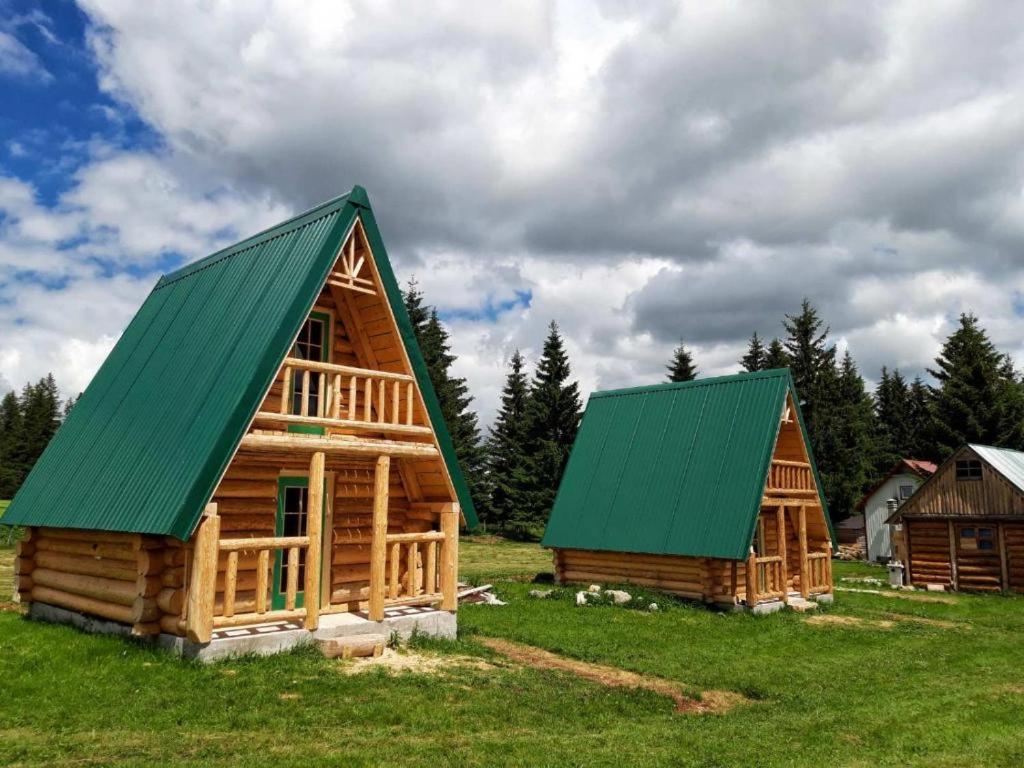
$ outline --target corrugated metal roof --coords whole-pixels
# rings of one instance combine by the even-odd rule
[[[1024,452],[978,444],[969,444],[970,448],[1020,490],[1024,493]]]
[[[779,369],[685,382],[595,393],[591,396],[559,490],[543,542],[543,546],[736,559],[746,558],[760,506],[787,392],[793,391],[789,370]]]
[[[363,189],[356,186],[352,192],[161,278],[27,478],[4,517],[6,523],[189,536],[304,319],[310,311],[349,229],[360,214],[399,325],[410,325]],[[445,459],[451,471],[469,524],[477,523],[422,358],[411,333],[402,332]]]

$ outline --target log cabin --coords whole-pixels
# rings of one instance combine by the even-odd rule
[[[834,536],[788,368],[591,394],[542,543],[553,550],[556,582],[632,583],[729,608],[767,609],[832,594],[831,560]]]
[[[904,503],[936,470],[936,465],[931,462],[909,458],[900,458],[890,469],[862,498],[858,503],[856,509],[863,513],[865,533],[865,556],[868,561],[886,562],[893,557],[893,545],[891,539],[891,526],[886,522],[891,515],[890,505],[894,503],[898,506]]]
[[[3,522],[27,527],[16,560],[17,593],[35,615],[45,606],[121,624],[137,635],[169,635],[202,645],[237,628],[281,626],[316,631],[322,617],[344,612],[382,623],[387,612],[419,606],[455,614],[459,522],[474,527],[476,515],[365,190],[360,188],[160,278],[16,495]]]
[[[906,570],[904,576],[910,585],[924,588],[934,584],[950,590],[995,592],[1000,591],[1024,591],[1024,452],[969,443],[956,450],[887,521],[898,527],[895,536]]]

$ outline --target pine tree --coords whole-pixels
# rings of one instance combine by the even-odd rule
[[[507,525],[521,505],[524,491],[529,485],[527,473],[526,434],[525,416],[528,391],[523,357],[517,349],[510,360],[510,368],[502,394],[502,406],[492,427],[487,442],[487,463],[490,492],[490,505],[485,511],[485,521],[498,529]]]
[[[891,373],[883,366],[879,383],[875,395],[875,408],[877,428],[876,443],[876,472],[880,475],[889,470],[900,458],[911,457],[914,446],[914,437],[912,433],[910,391],[904,378],[897,368]]]
[[[16,394],[12,391],[6,394],[0,402],[0,499],[9,499],[13,497],[20,485],[25,468],[16,455],[22,438],[23,421],[20,402]]]
[[[738,361],[745,371],[752,372],[766,369],[767,350],[758,336],[754,331],[749,341],[746,354]]]
[[[671,382],[684,382],[691,381],[697,378],[698,371],[694,363],[692,355],[682,342],[674,350],[672,359],[667,367],[669,373],[668,380]]]
[[[831,366],[818,372],[817,392],[830,407],[820,409],[812,438],[814,451],[830,513],[834,520],[840,520],[852,514],[855,505],[874,477],[874,437],[877,432],[873,402],[848,350],[838,367]]]
[[[800,314],[792,316],[787,314],[783,324],[788,336],[784,344],[789,362],[789,366],[801,404],[805,421],[813,427],[819,401],[826,402],[819,394],[821,376],[835,368],[835,346],[827,346],[826,341],[829,330],[823,323],[807,298],[802,301]]]
[[[933,417],[930,390],[918,375],[911,383],[908,396],[908,432],[910,436],[907,451],[909,457],[934,461],[939,458],[933,452],[931,437],[933,430]]]
[[[1020,415],[1019,385],[1008,358],[997,350],[973,313],[963,313],[960,318],[960,325],[947,339],[936,359],[936,368],[928,370],[938,383],[933,390],[933,409],[932,436],[935,456],[943,460],[964,442],[975,442],[998,446],[1008,446],[1019,447]]]
[[[569,361],[556,323],[551,321],[549,332],[529,390],[526,407],[527,471],[531,486],[524,492],[522,502],[516,510],[508,525],[509,532],[523,538],[539,537],[545,527],[577,430],[581,407],[578,383],[570,380],[571,372]]]
[[[763,366],[764,371],[765,370],[789,367],[789,358],[781,341],[777,338],[773,338],[769,344],[766,351]]]
[[[488,502],[484,466],[485,456],[481,441],[477,415],[470,408],[473,399],[464,378],[451,376],[450,368],[457,358],[451,353],[449,335],[441,321],[435,308],[425,305],[415,280],[410,280],[403,299],[433,386],[461,468],[475,506],[485,509]]]

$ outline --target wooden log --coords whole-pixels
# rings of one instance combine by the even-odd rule
[[[136,559],[136,551],[121,544],[111,544],[91,542],[82,542],[66,539],[41,537],[36,544],[36,552],[45,551],[123,561],[135,563]]]
[[[227,561],[227,570],[225,576],[224,595],[223,599],[224,609],[223,614],[229,617],[233,615],[235,610],[235,601],[237,589],[238,575],[238,551],[229,551]]]
[[[131,636],[142,637],[152,636],[159,634],[161,630],[161,626],[159,621],[152,621],[150,622],[143,622],[134,624],[131,631]]]
[[[136,578],[135,583],[136,594],[143,597],[155,597],[164,586],[160,576],[153,576],[141,575]]]
[[[217,616],[214,621],[214,627],[219,628],[225,628],[270,622],[305,618],[305,608],[295,608],[269,611],[263,614],[251,613],[238,613],[231,617]]]
[[[458,553],[458,531],[460,508],[458,502],[452,502],[441,515],[440,522],[441,528],[444,538],[441,543],[440,560],[442,601],[441,606],[442,610],[453,612],[457,611],[457,575]]]
[[[263,613],[267,611],[268,593],[268,582],[270,577],[269,570],[270,566],[269,561],[269,550],[261,550],[258,556],[256,590],[256,600],[255,609],[257,613]]]
[[[185,589],[164,588],[157,596],[157,604],[163,613],[178,616],[181,614],[186,596]]]
[[[332,638],[318,643],[321,653],[328,659],[340,658],[347,659],[355,657],[376,657],[382,655],[387,639],[382,635],[363,635],[346,637]]]
[[[809,589],[810,585],[809,563],[807,557],[808,552],[807,533],[807,518],[805,505],[800,505],[798,509],[798,534],[800,569],[800,587],[801,595],[805,600],[809,597],[810,593]]]
[[[757,605],[757,571],[756,556],[752,548],[746,564],[746,602],[749,608]]]
[[[159,621],[161,631],[168,634],[178,636],[185,636],[186,632],[185,627],[185,623],[178,615],[163,615]]]
[[[119,546],[131,549],[141,548],[143,544],[143,538],[141,534],[87,530],[52,528],[45,527],[37,529],[38,537],[42,540],[63,540],[81,543],[94,543]]]
[[[188,557],[188,550],[183,549],[168,549],[164,550],[164,567],[183,567]]]
[[[375,488],[373,512],[373,524],[371,544],[371,558],[369,606],[369,620],[374,621],[382,621],[384,617],[384,602],[387,523],[389,492],[390,457],[382,454],[377,460],[375,471]]]
[[[287,551],[286,593],[285,598],[285,609],[290,611],[296,609],[298,586],[298,577],[300,548],[297,546],[291,546]]]
[[[17,556],[14,561],[13,569],[16,575],[29,575],[36,567],[36,562],[33,557]]]
[[[34,566],[63,572],[97,576],[121,580],[132,580],[136,578],[137,572],[135,565],[124,561],[114,561],[50,551],[42,550],[30,561]]]
[[[34,584],[49,587],[69,593],[80,595],[112,604],[132,606],[137,596],[135,581],[125,581],[93,576],[70,573],[41,568],[34,571],[32,578]]]
[[[216,504],[209,504],[194,536],[194,551],[192,562],[187,609],[187,634],[190,640],[197,643],[209,643],[212,634],[216,576],[218,556],[219,518],[216,513]]]
[[[315,631],[318,626],[320,603],[322,525],[324,509],[324,478],[325,456],[321,451],[313,454],[310,461],[308,495],[307,535],[309,539],[306,557],[305,572],[304,603],[306,610],[304,618],[304,625],[307,630]],[[325,384],[324,375],[321,373],[321,394]]]
[[[432,443],[352,438],[344,439],[340,436],[301,436],[288,433],[274,434],[257,434],[249,433],[242,438],[241,449],[256,451],[274,451],[284,453],[295,451],[322,451],[328,454],[359,455],[388,455],[394,457],[435,458],[439,455],[436,447]]]
[[[54,588],[36,585],[31,588],[31,601],[52,605],[79,612],[97,616],[126,624],[134,624],[137,620],[134,606],[107,602],[103,600],[67,592]]]
[[[36,554],[37,548],[37,542],[34,540],[28,540],[22,539],[17,542],[15,546],[15,556],[24,559],[30,559]]]

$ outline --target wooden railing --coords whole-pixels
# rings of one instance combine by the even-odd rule
[[[283,377],[279,412],[260,411],[256,420],[340,428],[371,428],[375,431],[412,434],[432,434],[428,426],[415,424],[415,378],[409,375],[287,357],[282,366]],[[316,403],[311,403],[312,381],[318,381]]]
[[[805,462],[778,460],[773,460],[770,468],[767,486],[767,490],[771,492],[792,495],[806,495],[815,493],[815,485],[810,465]]]
[[[807,580],[806,589],[808,594],[819,594],[825,592],[831,592],[831,551],[822,552],[807,552],[806,557],[806,563],[801,578]]]
[[[779,599],[785,596],[788,591],[784,579],[783,558],[779,555],[758,557],[752,554],[748,560],[747,585],[747,606],[752,606],[763,600]]]
[[[305,552],[307,564],[309,559],[310,537],[276,537],[241,539],[221,539],[218,543],[218,550],[227,554],[221,610],[214,613],[213,626],[218,628],[261,623],[286,619],[306,618],[306,608],[296,608],[299,586],[300,554]],[[241,553],[256,555],[254,595],[242,601],[238,600],[239,557]],[[274,560],[270,555],[278,549],[282,552],[281,565],[286,581],[285,608],[276,610],[269,610],[272,580],[274,576]]]
[[[445,538],[445,533],[433,531],[423,533],[390,534],[385,538],[388,546],[387,567],[388,579],[385,606],[396,605],[427,604],[442,601],[438,551]]]

